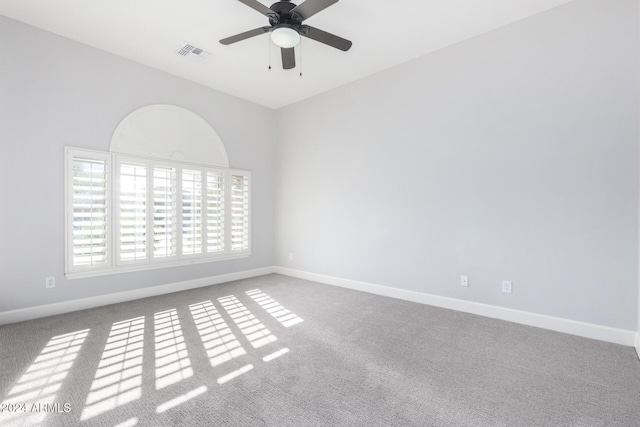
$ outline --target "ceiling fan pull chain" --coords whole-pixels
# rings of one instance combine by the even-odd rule
[[[270,70],[272,69],[271,64],[271,41],[270,37],[267,38],[268,42],[268,56],[269,54],[268,63],[268,69]]]
[[[302,39],[300,39],[299,46],[299,53],[300,71],[299,76],[302,77]]]

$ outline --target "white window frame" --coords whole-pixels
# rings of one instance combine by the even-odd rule
[[[184,162],[175,162],[163,159],[155,159],[69,147],[65,147],[65,272],[67,279],[73,279],[188,265],[249,257],[251,253],[251,172],[242,170],[216,167]],[[107,186],[108,213],[107,217],[108,251],[108,262],[103,266],[73,266],[73,214],[72,197],[73,161],[74,157],[102,160],[106,162],[106,168],[108,177]],[[146,215],[147,222],[146,259],[137,261],[120,261],[119,235],[120,231],[120,166],[122,162],[144,164],[147,170]],[[153,258],[153,170],[155,166],[176,168],[176,204],[177,234],[176,255],[169,258]],[[203,176],[202,187],[203,194],[202,217],[202,252],[198,254],[184,255],[182,251],[182,169],[199,170]],[[224,225],[223,229],[224,251],[207,253],[207,221],[206,184],[209,171],[223,176]],[[248,178],[248,244],[246,249],[231,251],[231,178],[234,174]]]
[[[73,201],[73,166],[74,158],[83,158],[104,161],[107,178],[106,189],[107,212],[111,211],[111,214],[107,214],[106,229],[107,238],[106,245],[107,260],[105,264],[109,266],[113,264],[113,246],[111,238],[113,233],[111,218],[113,214],[112,195],[113,172],[112,167],[113,161],[112,154],[93,150],[85,150],[81,149],[67,148],[65,155],[65,251],[65,270],[66,274],[83,274],[83,272],[94,271],[105,268],[105,266],[97,266],[93,265],[77,266],[73,265],[74,254],[73,235],[74,228]]]

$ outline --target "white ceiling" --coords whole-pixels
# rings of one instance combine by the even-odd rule
[[[346,53],[308,39],[302,39],[302,62],[296,47],[297,69],[283,71],[278,50],[274,45],[269,49],[269,36],[265,34],[227,46],[221,45],[218,40],[248,30],[268,25],[268,18],[236,0],[0,0],[0,14],[201,84],[271,108],[279,108],[472,37],[571,1],[561,0],[342,0],[308,19],[305,23],[351,40],[354,46]],[[206,62],[180,56],[176,52],[186,42],[212,53]],[[269,7],[271,0],[258,0]],[[272,69],[268,70],[270,52]],[[302,67],[303,77],[298,76]]]

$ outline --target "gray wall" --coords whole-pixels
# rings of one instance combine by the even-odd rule
[[[0,234],[0,312],[68,300],[245,270],[273,265],[274,179],[274,111],[235,98],[0,16],[0,180]],[[207,120],[216,130],[226,146],[231,166],[252,171],[253,177],[252,256],[244,259],[70,281],[64,279],[64,252],[63,147],[67,145],[108,151],[111,135],[120,120],[136,108],[155,103],[173,104],[189,109]],[[45,276],[56,276],[57,288],[45,291]]]
[[[579,0],[280,110],[276,219],[277,264],[313,272],[632,330],[638,329],[638,269],[639,13],[637,0]],[[502,279],[513,280],[513,295],[502,294],[500,288]],[[459,286],[461,273],[471,276],[469,288]]]

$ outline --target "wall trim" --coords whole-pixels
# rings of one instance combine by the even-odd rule
[[[274,266],[256,269],[224,274],[196,279],[149,287],[86,298],[9,311],[0,312],[0,325],[35,319],[113,304],[186,290],[229,282],[274,273]]]
[[[634,346],[640,358],[640,332],[615,328],[496,306],[402,289],[277,266],[274,266],[201,278],[92,297],[4,312],[0,312],[0,325],[35,319],[139,299],[208,286],[275,273],[331,285],[398,299],[484,316],[588,338],[629,346]]]
[[[280,274],[336,286],[409,301],[503,320],[521,324],[589,338],[623,345],[640,347],[640,335],[636,331],[620,329],[529,312],[480,303],[453,298],[440,296],[347,279],[276,266],[274,272]]]

